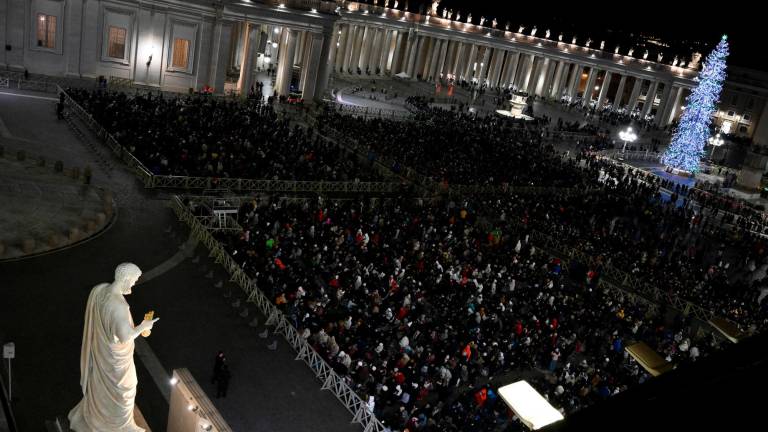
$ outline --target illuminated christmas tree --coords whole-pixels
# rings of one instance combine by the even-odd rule
[[[699,163],[704,153],[704,148],[710,133],[709,127],[711,122],[712,116],[715,111],[726,75],[726,58],[730,52],[726,36],[724,35],[714,51],[707,57],[702,71],[698,77],[699,84],[688,97],[686,101],[686,108],[680,119],[679,125],[668,148],[662,157],[662,163],[671,167],[694,173],[699,171]]]

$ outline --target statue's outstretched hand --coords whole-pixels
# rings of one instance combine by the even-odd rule
[[[138,326],[138,330],[141,332],[145,331],[150,330],[152,329],[155,322],[159,320],[159,318],[155,318],[151,320],[145,320]]]

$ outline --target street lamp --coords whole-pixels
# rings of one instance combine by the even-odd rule
[[[721,135],[722,134],[718,133],[714,136],[709,138],[708,141],[711,146],[712,144],[712,149],[710,157],[710,159],[714,161],[714,154],[715,148],[724,145],[724,141],[721,137]]]
[[[624,141],[624,145],[621,153],[625,153],[627,144],[629,142],[634,142],[637,138],[637,136],[633,131],[631,127],[629,127],[625,130],[620,132],[619,134],[619,138]]]

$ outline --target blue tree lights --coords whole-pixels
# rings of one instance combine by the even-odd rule
[[[699,84],[688,97],[686,101],[686,109],[682,115],[677,129],[668,148],[662,156],[662,163],[674,168],[694,173],[699,172],[699,163],[704,153],[704,147],[710,134],[709,128],[712,116],[715,111],[726,75],[726,59],[729,53],[728,37],[724,35],[714,50],[707,58],[702,71],[698,77]]]

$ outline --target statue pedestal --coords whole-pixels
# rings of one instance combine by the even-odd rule
[[[70,432],[69,422],[66,415],[57,417],[55,420],[45,422],[46,432]],[[151,432],[151,430],[137,405],[134,405],[134,419],[136,424],[147,432]]]

